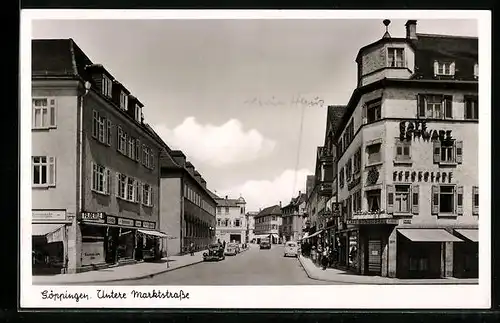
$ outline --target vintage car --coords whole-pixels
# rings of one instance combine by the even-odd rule
[[[227,243],[226,249],[224,253],[226,255],[230,256],[234,256],[239,253],[239,246],[237,244],[233,243],[229,243],[228,245]]]
[[[270,241],[266,240],[262,240],[260,243],[260,249],[271,249],[271,245]]]
[[[298,245],[296,242],[292,241],[289,241],[285,243],[284,250],[284,257],[290,256],[297,257],[298,257],[299,252]]]
[[[225,259],[224,252],[224,248],[221,244],[216,243],[211,245],[210,244],[207,251],[203,253],[203,260],[206,261],[218,261],[223,260]]]

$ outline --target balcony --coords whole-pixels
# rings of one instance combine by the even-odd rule
[[[323,196],[331,196],[333,191],[333,184],[332,182],[328,182],[324,181],[319,183],[319,194]]]
[[[325,163],[333,163],[333,154],[326,148],[328,147],[320,147],[318,153],[318,158],[320,162]]]

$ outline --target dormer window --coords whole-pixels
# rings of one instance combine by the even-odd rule
[[[455,63],[453,62],[441,62],[435,61],[434,66],[434,74],[437,76],[453,76],[455,73]]]
[[[128,102],[128,95],[124,92],[122,91],[120,94],[120,109],[124,110],[125,111],[127,110]]]
[[[102,94],[110,98],[111,98],[112,94],[112,82],[110,78],[105,75],[103,75],[102,82]]]
[[[390,67],[403,67],[405,66],[404,57],[404,48],[388,48],[388,54],[387,52],[388,62],[387,66]]]
[[[478,75],[479,71],[478,63],[477,62],[474,66],[474,78],[477,79],[478,79]]]
[[[142,108],[138,105],[136,105],[135,108],[135,120],[139,122],[141,121],[142,112]]]

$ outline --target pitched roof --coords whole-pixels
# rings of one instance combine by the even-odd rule
[[[342,120],[342,118],[345,113],[347,109],[347,105],[330,105],[329,107],[328,105],[327,118],[327,131],[331,129],[331,131],[335,132],[340,124]]]
[[[282,215],[281,208],[279,205],[275,205],[273,206],[267,207],[260,211],[255,217],[259,217],[267,215]]]
[[[208,192],[212,198],[216,200],[220,199],[220,197],[210,190],[207,189]]]
[[[220,198],[216,199],[217,205],[217,206],[226,207],[239,207],[238,200],[239,199],[227,199],[218,197]]]

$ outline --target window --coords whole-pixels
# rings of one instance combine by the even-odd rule
[[[242,206],[240,209],[240,214],[244,214],[244,209]]]
[[[361,167],[361,148],[357,148],[359,149],[355,152],[353,159],[354,169],[354,174],[356,174],[360,171]]]
[[[469,119],[478,120],[478,99],[479,98],[475,97],[466,96],[464,99],[465,105],[465,119]]]
[[[432,185],[432,214],[439,215],[463,215],[463,186],[443,185]]]
[[[362,207],[361,191],[360,190],[358,191],[353,194],[352,202],[353,200],[353,212],[359,211],[363,208]]]
[[[366,112],[367,122],[369,123],[374,122],[381,119],[381,102],[382,102],[379,98],[378,100],[368,103],[366,107]]]
[[[369,165],[381,162],[381,154],[380,150],[381,148],[381,144],[379,143],[375,144],[374,144],[367,146],[368,160],[368,165]]]
[[[112,94],[112,82],[110,78],[105,75],[103,75],[102,82],[102,94],[104,94],[106,96],[111,98]]]
[[[218,214],[222,213],[222,208],[221,207],[217,207],[217,212]]]
[[[127,200],[132,201],[134,200],[134,190],[135,182],[133,178],[129,177],[127,179],[127,183],[126,198]]]
[[[229,212],[229,207],[225,207],[225,213],[228,214]]]
[[[349,182],[351,180],[352,170],[352,158],[349,158],[346,165],[346,180]]]
[[[55,186],[56,182],[56,170],[55,157],[49,156],[33,156],[32,159],[32,180],[33,186],[42,187]]]
[[[141,155],[141,147],[140,140],[138,139],[136,139],[135,146],[135,159],[136,161],[140,161]]]
[[[411,150],[411,141],[403,140],[402,142],[398,137],[396,140],[396,152],[395,159],[398,161],[409,161],[411,158],[410,152]]]
[[[136,142],[135,138],[131,137],[129,137],[128,140],[128,152],[127,156],[130,158],[135,160],[135,156],[136,148],[135,146]]]
[[[434,64],[434,72],[435,76],[453,76],[455,73],[455,63],[453,62],[441,62],[435,61]]]
[[[404,48],[388,48],[388,67],[403,67],[405,66],[404,59]]]
[[[120,108],[125,111],[127,110],[128,104],[128,95],[124,92],[122,91],[120,94]]]
[[[119,152],[126,155],[127,149],[127,135],[119,125],[118,128],[118,132],[117,130],[118,140],[118,146],[117,148]]]
[[[409,213],[411,212],[410,205],[410,186],[408,185],[396,185],[395,188],[395,197],[394,212],[399,213]]]
[[[454,213],[454,187],[452,186],[440,186],[439,205],[439,212],[442,213]]]
[[[229,220],[227,217],[224,222],[224,226],[227,226],[225,227],[229,226]]]
[[[234,224],[235,227],[240,227],[240,219],[235,219]]]
[[[117,188],[116,193],[117,197],[119,197],[123,199],[126,199],[126,190],[127,180],[127,176],[123,174],[117,174]]]
[[[463,159],[463,142],[454,140],[447,140],[441,141],[436,139],[433,143],[434,155],[433,160],[434,158],[434,163],[441,164],[461,164]]]
[[[56,128],[56,106],[54,98],[33,98],[32,103],[32,114],[33,112],[32,121],[32,129],[41,129]]]
[[[272,217],[272,221],[276,221],[276,216],[273,215]]]
[[[478,79],[479,69],[478,64],[477,62],[474,66],[474,76],[477,80]]]
[[[274,224],[272,226],[273,231],[274,230],[278,227]]]
[[[143,196],[145,193],[141,194],[141,189],[142,189],[141,185],[138,181],[131,177],[123,174],[117,173],[117,183],[116,196],[122,199],[130,202],[134,202],[139,203],[141,200],[141,195]],[[151,194],[150,197],[151,200]]]
[[[104,194],[110,194],[110,170],[101,165],[92,162],[92,190],[99,193]]]
[[[373,212],[379,211],[380,209],[380,196],[381,190],[371,190],[366,192],[367,199],[368,205],[368,211]]]
[[[479,190],[477,186],[473,186],[472,194],[473,202],[473,215],[478,215],[479,213]]]
[[[344,186],[344,169],[343,166],[340,170],[339,175],[339,185],[342,189]]]
[[[142,200],[142,204],[146,205],[147,206],[152,206],[152,186],[148,184],[143,184],[142,187],[142,194],[143,192]]]
[[[217,226],[221,226],[221,219],[219,218],[217,218]]]
[[[353,119],[352,119],[347,128],[348,138],[348,142],[350,143],[354,138],[354,128]]]
[[[419,94],[417,99],[418,111],[418,116],[421,117],[437,119],[449,118],[453,118],[453,97],[448,95],[427,95]]]
[[[140,122],[141,121],[142,111],[141,107],[138,105],[136,105],[135,108],[135,117],[136,121]]]

